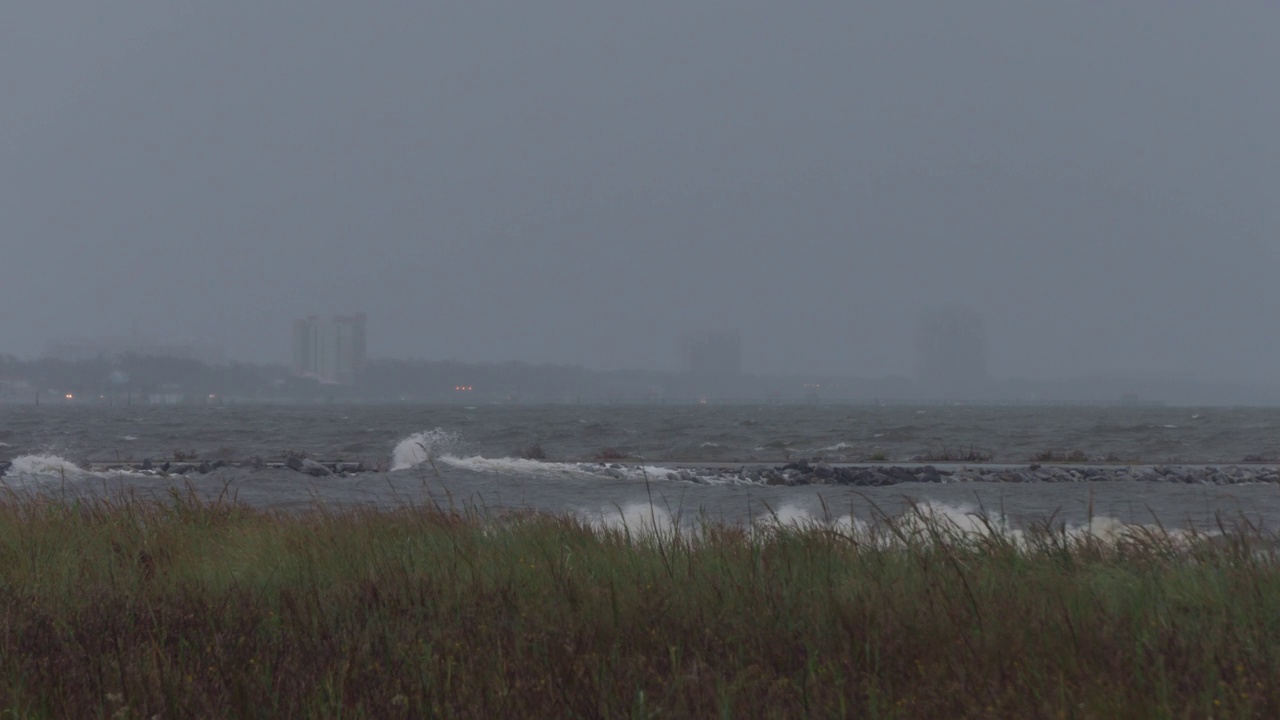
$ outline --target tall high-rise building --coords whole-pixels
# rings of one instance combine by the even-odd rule
[[[333,373],[336,380],[345,383],[352,383],[363,368],[366,360],[366,317],[364,312],[349,316],[339,316],[332,319],[333,339]]]
[[[295,374],[316,378],[323,382],[349,384],[354,382],[363,368],[366,360],[366,316],[362,313],[349,316],[336,316],[327,321],[314,316],[293,321],[293,367]]]
[[[308,318],[295,320],[293,324],[293,370],[296,375],[314,376],[319,377],[320,373],[320,335],[322,331],[320,320],[315,315]]]

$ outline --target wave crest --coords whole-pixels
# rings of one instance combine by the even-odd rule
[[[411,469],[440,457],[450,449],[457,446],[461,440],[460,435],[437,427],[433,430],[427,430],[412,434],[399,442],[393,450],[391,470],[395,471]]]
[[[6,477],[27,478],[60,479],[75,478],[85,475],[86,471],[71,461],[57,455],[49,454],[40,454],[36,455],[23,455],[12,459]]]

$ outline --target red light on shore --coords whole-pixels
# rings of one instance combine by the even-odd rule
[[[459,385],[455,387],[455,391],[462,392],[468,392],[473,390],[473,386],[467,385]]]

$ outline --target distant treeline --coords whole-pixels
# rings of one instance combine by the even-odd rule
[[[111,358],[101,357],[91,360],[69,361],[48,358],[26,361],[0,355],[0,378],[8,395],[73,395],[78,398],[166,395],[266,397],[306,393],[315,382],[295,377],[285,366],[242,363],[208,365],[196,360],[165,357],[125,355]]]
[[[313,377],[296,375],[288,365],[234,362],[212,365],[189,359],[130,355],[75,361],[50,359],[24,360],[0,354],[0,403],[34,402],[36,398],[94,400],[105,402],[176,403],[288,402],[435,403],[673,403],[774,402],[935,403],[1187,405],[1280,405],[1280,389],[1239,384],[1191,382],[1156,378],[1081,378],[1055,381],[987,380],[941,391],[927,389],[905,377],[863,378],[721,374],[634,370],[598,371],[579,366],[385,359],[369,361],[348,384],[325,383]]]
[[[577,366],[531,364],[516,362],[490,364],[416,360],[371,360],[349,384],[324,383],[315,378],[297,375],[286,365],[242,363],[210,365],[189,359],[127,355],[76,361],[44,359],[26,361],[0,355],[0,399],[11,402],[39,396],[111,399],[137,398],[139,402],[246,401],[461,402],[650,402],[751,397],[761,400],[782,391],[760,387],[756,379],[737,377],[694,377],[685,373],[645,371],[596,371]]]

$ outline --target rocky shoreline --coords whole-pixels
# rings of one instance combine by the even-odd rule
[[[758,464],[733,465],[657,463],[656,471],[637,465],[603,462],[569,463],[578,472],[618,479],[665,472],[665,479],[701,484],[754,484],[766,486],[801,486],[812,485],[874,487],[911,483],[997,482],[1008,483],[1116,482],[1123,481],[1226,485],[1249,483],[1280,483],[1280,464],[1164,464],[1160,465],[1068,463],[992,464],[971,463],[907,464],[878,463],[842,464],[800,461],[780,465]],[[158,461],[89,463],[79,468],[92,473],[130,472],[168,476],[204,475],[225,468],[290,471],[311,477],[346,477],[389,470],[387,463],[321,461],[290,454],[281,460],[267,461],[256,457],[241,461]],[[0,478],[11,469],[11,461],[0,460]]]
[[[679,479],[699,483],[734,481],[773,486],[840,485],[871,487],[911,483],[999,482],[1009,483],[1113,482],[1126,481],[1224,485],[1248,483],[1280,483],[1280,465],[1092,465],[1086,464],[970,465],[891,464],[835,465],[801,461],[779,466],[705,467],[678,468],[670,472]]]
[[[269,461],[256,457],[240,461],[216,460],[172,460],[154,461],[150,458],[137,462],[82,463],[78,468],[92,473],[105,474],[116,472],[128,472],[172,476],[204,475],[226,468],[252,469],[257,470],[272,469],[289,470],[313,477],[338,476],[348,476],[372,472],[385,472],[388,468],[386,462],[376,465],[363,462],[331,461],[318,461],[299,455],[288,455],[283,460]],[[0,478],[4,477],[12,467],[12,461],[0,461]]]

